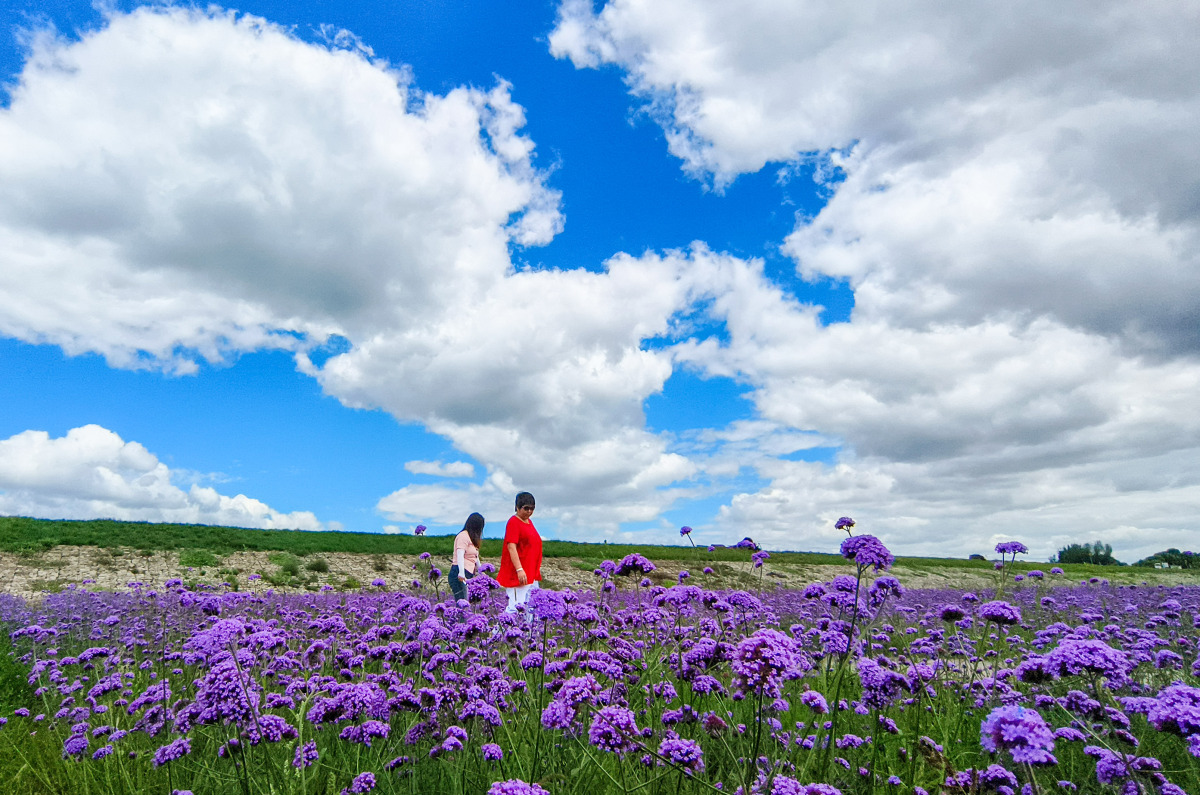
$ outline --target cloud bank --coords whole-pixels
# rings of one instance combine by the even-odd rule
[[[348,406],[378,408],[441,434],[487,469],[483,480],[536,490],[570,522],[617,527],[621,521],[651,518],[674,499],[668,487],[694,470],[686,458],[667,449],[670,440],[645,430],[641,403],[661,388],[673,368],[668,354],[642,349],[643,340],[668,329],[672,315],[688,307],[698,288],[683,254],[641,262],[617,257],[606,270],[516,271],[509,251],[548,242],[563,225],[558,196],[536,165],[533,142],[521,134],[525,114],[502,79],[491,89],[458,88],[441,95],[418,91],[408,70],[374,59],[360,46],[344,49],[305,42],[263,20],[216,11],[141,8],[76,41],[37,36],[9,108],[0,112],[0,241],[8,261],[0,276],[0,334],[104,355],[112,365],[188,373],[202,360],[227,361],[246,351],[277,347],[295,352],[299,367]],[[307,354],[335,333],[349,342],[349,349],[318,364]],[[470,492],[452,483],[438,486],[455,505]],[[450,521],[429,511],[446,501],[434,500],[420,515]]]
[[[820,328],[761,283],[716,305],[730,330],[731,342],[696,341],[680,348],[678,357],[710,372],[736,373],[755,384],[753,397],[763,419],[841,438],[847,450],[836,467],[765,459],[756,466],[769,486],[733,498],[719,517],[724,525],[762,528],[775,543],[832,543],[831,519],[854,508],[902,549],[930,553],[986,551],[995,537],[1036,537],[1039,556],[1094,534],[1111,541],[1130,557],[1187,540],[1195,528],[1200,436],[1192,401],[1199,377],[1200,153],[1189,143],[1200,112],[1195,10],[1172,4],[1012,4],[983,9],[919,3],[754,2],[735,6],[707,0],[660,3],[614,0],[599,8],[572,0],[562,3],[550,50],[583,69],[613,64],[624,71],[631,93],[660,124],[684,170],[716,189],[772,163],[784,181],[811,170],[831,197],[815,218],[801,218],[783,246],[801,279],[844,278],[855,291],[851,322]]]
[[[9,107],[0,116],[0,239],[7,253],[0,288],[23,299],[0,307],[0,331],[20,339],[59,344],[69,352],[99,351],[115,366],[146,366],[186,372],[201,358],[216,362],[242,351],[273,347],[297,350],[335,330],[357,341],[384,327],[398,331],[422,326],[454,300],[467,299],[505,276],[508,244],[546,242],[561,224],[556,193],[547,189],[529,161],[532,144],[517,133],[524,118],[502,82],[489,91],[457,89],[442,97],[414,90],[408,72],[351,51],[305,43],[265,21],[229,13],[146,8],[109,18],[104,28],[77,41],[60,40],[45,32],[36,37]]]
[[[475,472],[474,466],[468,462],[460,461],[449,462],[415,461],[405,462],[404,468],[411,473],[453,478],[469,478],[474,476]]]
[[[775,548],[830,548],[836,516],[850,514],[900,552],[953,555],[988,550],[998,538],[1023,537],[1039,558],[1066,542],[1104,538],[1127,560],[1189,538],[1200,503],[1200,422],[1191,406],[1198,385],[1200,156],[1190,142],[1200,111],[1194,12],[1181,5],[1017,3],[995,8],[870,4],[615,0],[599,8],[573,0],[562,5],[549,50],[581,67],[621,69],[635,102],[663,126],[669,152],[711,191],[768,166],[784,181],[815,178],[829,201],[779,243],[802,279],[846,279],[856,295],[850,322],[822,326],[820,312],[765,275],[762,263],[711,251],[701,239],[688,250],[621,254],[571,270],[516,270],[511,252],[551,241],[565,220],[506,84],[423,93],[406,68],[378,60],[349,34],[310,44],[262,20],[216,11],[141,8],[76,41],[37,36],[9,107],[0,114],[0,334],[104,355],[113,366],[184,372],[264,347],[294,351],[299,367],[348,406],[380,408],[442,435],[483,469],[476,481],[455,465],[409,469],[449,480],[408,485],[381,499],[378,509],[396,525],[427,518],[451,524],[482,505],[502,516],[518,487],[533,490],[568,536],[591,537],[740,483],[712,522],[688,521],[716,541],[749,534]],[[757,417],[680,438],[647,430],[643,406],[680,366],[747,384]],[[817,443],[843,450],[833,465],[795,460]],[[350,346],[324,362],[308,353],[336,333]]]
[[[328,529],[309,511],[282,513],[256,499],[241,494],[231,497],[194,483],[186,491],[173,484],[171,470],[141,444],[123,440],[119,435],[96,424],[72,429],[64,437],[52,438],[46,432],[29,430],[0,441],[0,514],[59,519],[111,518],[121,520],[318,531]]]

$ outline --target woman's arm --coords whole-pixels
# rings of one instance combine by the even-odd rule
[[[518,553],[516,543],[511,542],[505,545],[514,566],[519,583],[523,586],[528,584],[527,576],[521,564]]]
[[[456,549],[456,558],[455,562],[458,568],[458,576],[461,581],[465,581],[465,551],[463,547],[459,546]]]

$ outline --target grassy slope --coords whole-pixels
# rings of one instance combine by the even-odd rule
[[[413,555],[428,551],[436,555],[450,555],[453,536],[422,536],[337,532],[310,532],[287,530],[265,530],[199,525],[160,524],[106,520],[74,521],[41,520],[22,517],[0,517],[0,550],[31,553],[49,550],[59,545],[110,548],[121,547],[146,550],[206,550],[222,555],[237,551],[280,551],[301,555],[332,552]],[[746,562],[750,553],[741,549],[718,549],[709,553],[705,547],[610,544],[593,544],[548,540],[543,543],[545,557],[578,559],[582,568],[595,568],[604,559],[616,560],[635,551],[652,559],[702,565],[718,561]],[[993,567],[988,561],[941,558],[898,557],[896,563],[908,569],[930,572],[965,571],[984,574]],[[830,553],[772,552],[771,564],[845,565],[839,554]],[[1109,576],[1121,571],[1127,574],[1145,570],[1070,564],[1063,569],[1072,577]],[[499,538],[484,539],[483,556],[495,559],[501,552]],[[1046,563],[1019,561],[1009,569],[1014,572],[1050,568]]]

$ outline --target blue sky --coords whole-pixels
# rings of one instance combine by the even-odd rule
[[[932,4],[864,18],[832,4],[756,2],[739,14],[707,1],[567,3],[256,3],[205,12],[170,6],[15,3],[0,11],[0,63],[6,88],[0,118],[0,400],[0,513],[72,518],[93,516],[378,532],[451,531],[474,509],[499,529],[519,488],[539,495],[538,525],[549,537],[677,542],[679,525],[695,526],[697,541],[725,543],[749,534],[774,549],[835,549],[834,519],[851,514],[899,553],[960,555],[1017,537],[1042,559],[1066,543],[1103,539],[1126,559],[1191,542],[1200,494],[1200,426],[1190,400],[1200,375],[1194,317],[1197,282],[1196,152],[1182,142],[1200,107],[1188,70],[1198,56],[1169,8],[1139,18],[1141,40],[1067,7],[1048,16],[1031,3],[1012,10],[1060,43],[1019,35],[1002,15],[973,20]],[[1120,110],[1120,96],[1142,104],[1138,119]],[[1111,3],[1110,18],[1134,14],[1133,4]],[[1138,77],[1149,62],[1161,73],[1152,85]]]

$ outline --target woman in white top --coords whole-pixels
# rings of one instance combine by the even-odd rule
[[[453,562],[448,577],[450,586],[456,601],[466,599],[466,580],[474,576],[478,568],[479,554],[485,520],[483,516],[476,512],[467,518],[462,531],[455,536],[452,558]]]

